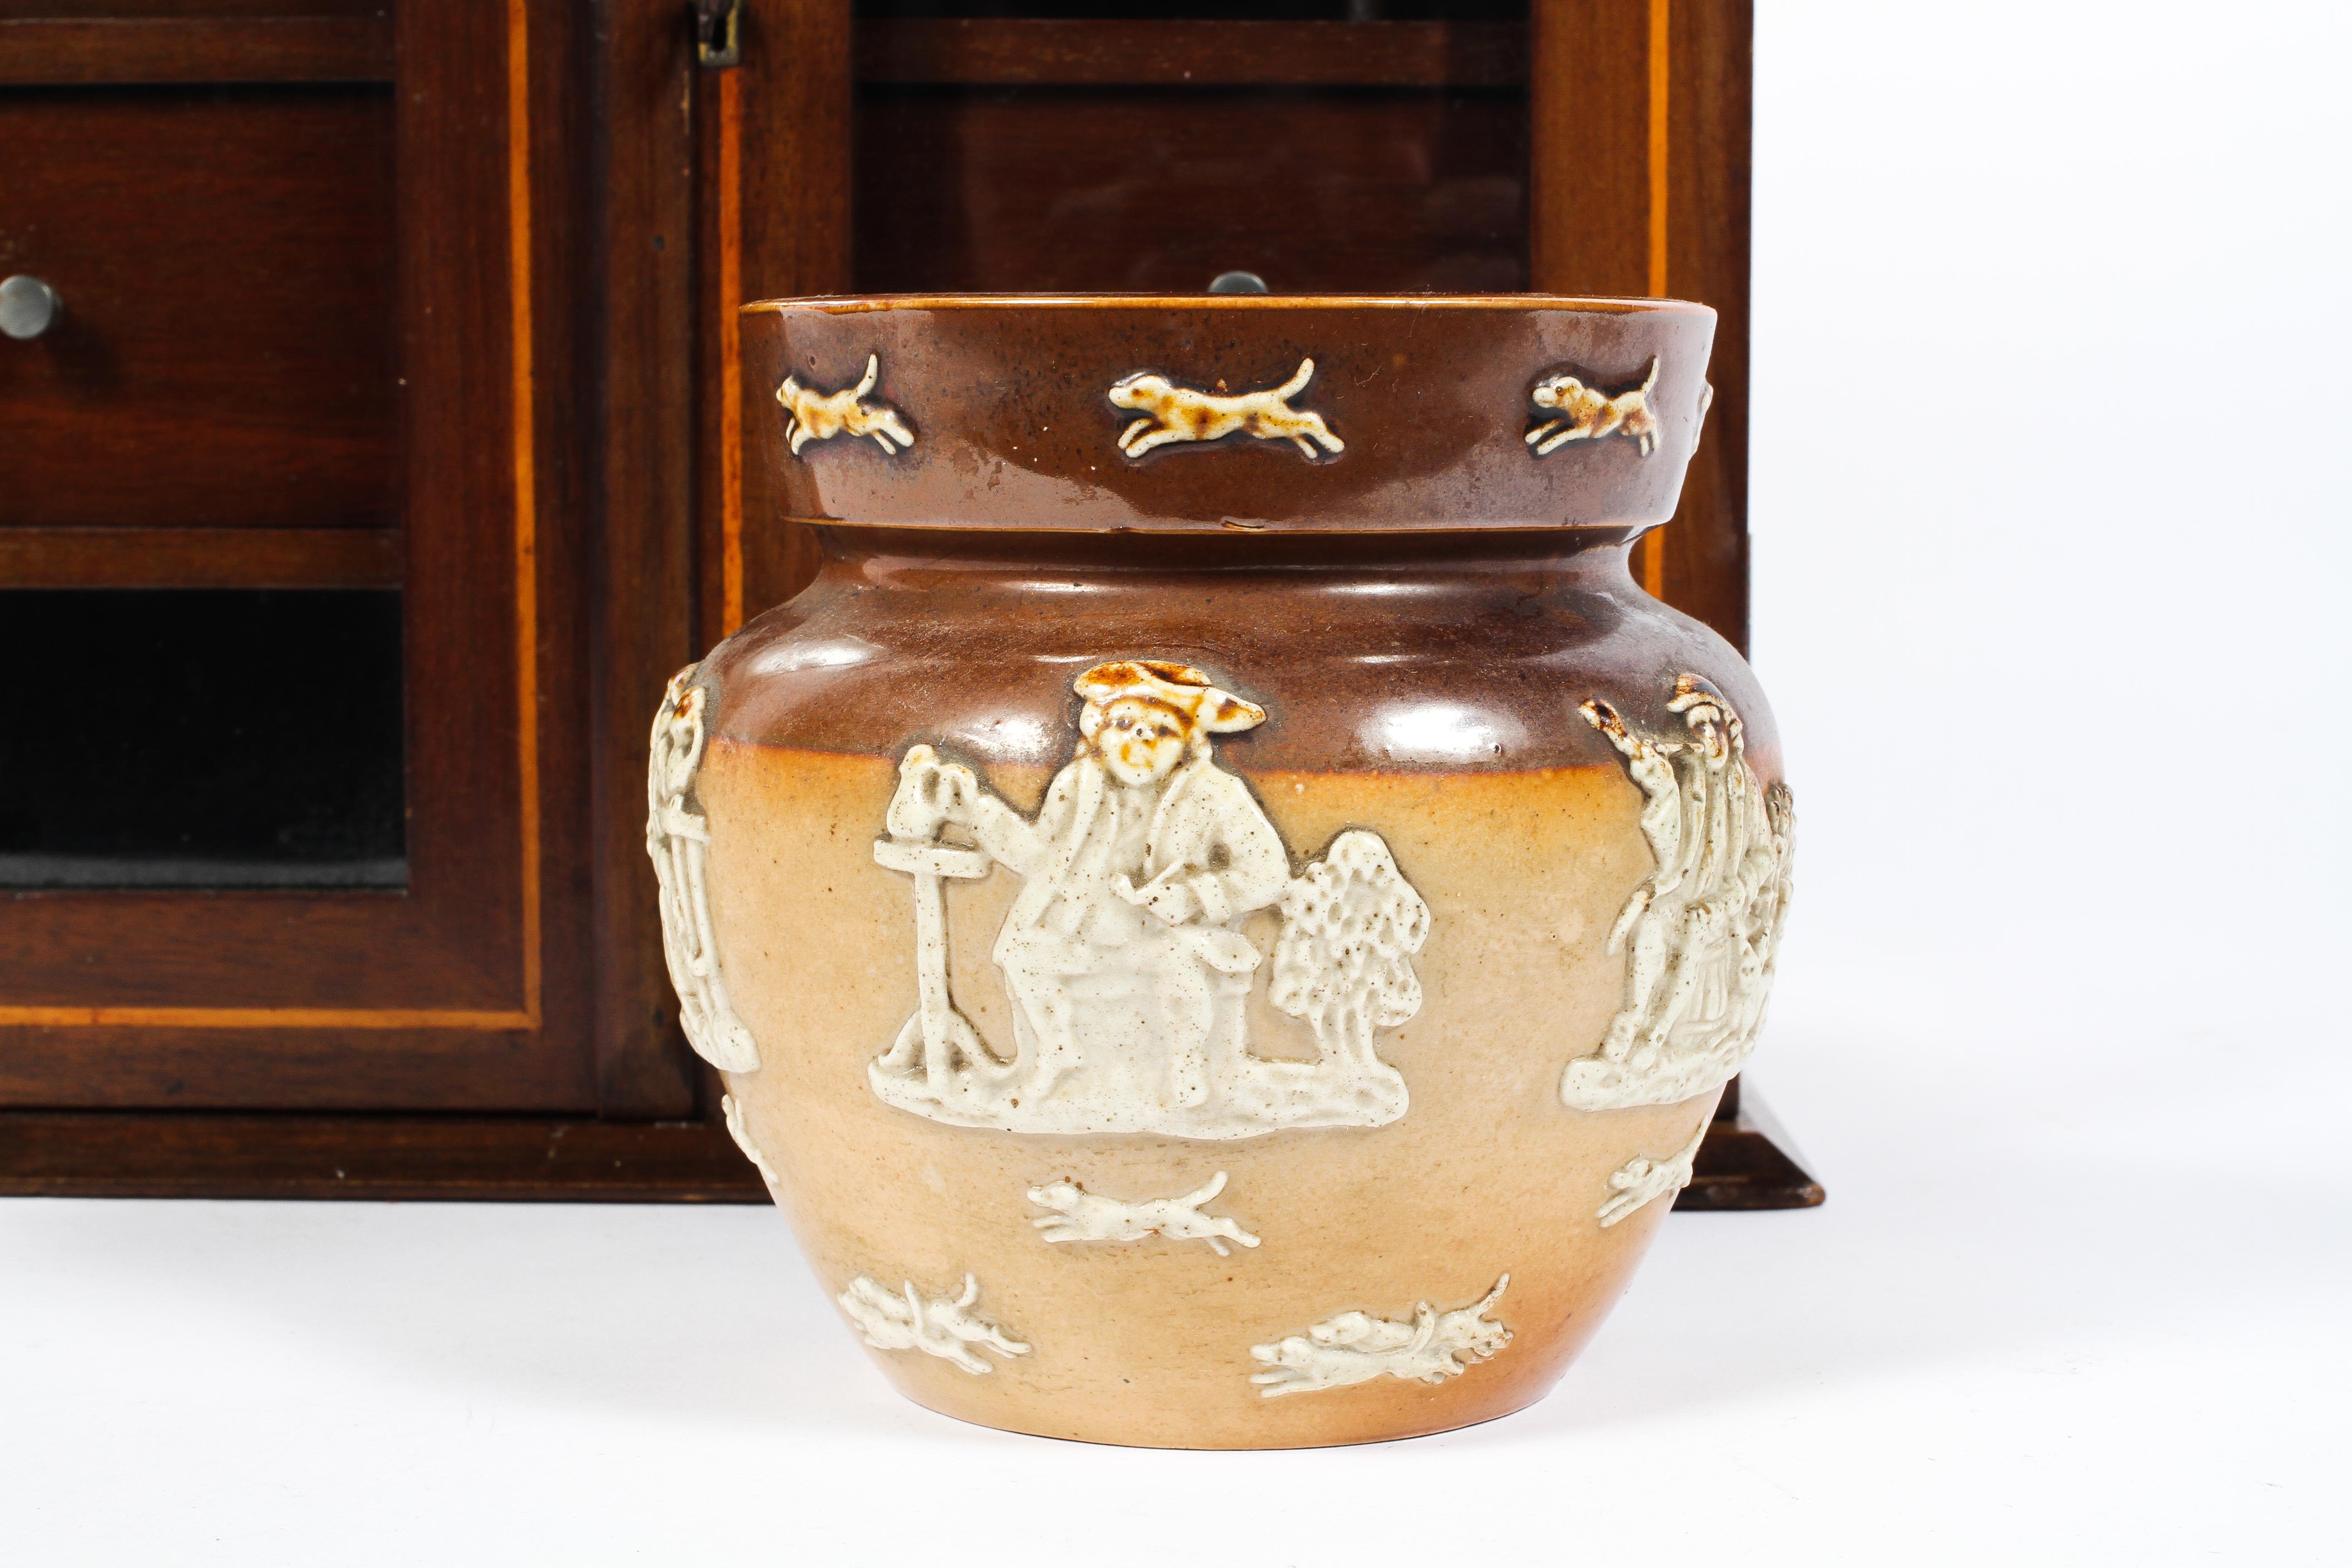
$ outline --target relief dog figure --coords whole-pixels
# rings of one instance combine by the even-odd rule
[[[1177,1240],[1204,1240],[1220,1258],[1231,1255],[1220,1237],[1247,1247],[1257,1247],[1260,1238],[1244,1230],[1234,1219],[1202,1214],[1198,1206],[1214,1197],[1225,1186],[1226,1173],[1220,1171],[1200,1188],[1181,1197],[1129,1203],[1085,1193],[1076,1183],[1066,1179],[1026,1190],[1030,1202],[1056,1212],[1032,1219],[1046,1242],[1085,1241],[1130,1242],[1143,1240],[1155,1234]]]
[[[1486,1296],[1468,1306],[1439,1314],[1425,1300],[1417,1304],[1410,1321],[1380,1319],[1361,1310],[1350,1310],[1274,1343],[1252,1346],[1251,1356],[1269,1369],[1251,1376],[1265,1398],[1350,1385],[1383,1376],[1435,1384],[1461,1374],[1468,1365],[1496,1356],[1513,1336],[1507,1326],[1485,1316],[1507,1289],[1510,1276],[1506,1272]]]
[[[904,1283],[902,1293],[895,1295],[866,1276],[858,1276],[836,1300],[861,1330],[867,1344],[884,1351],[914,1350],[950,1361],[966,1373],[983,1375],[995,1368],[967,1347],[979,1343],[1008,1355],[1026,1354],[1031,1346],[1010,1338],[1003,1330],[971,1311],[981,1289],[975,1276],[968,1273],[959,1297],[925,1299],[910,1280]]]
[[[1311,461],[1318,457],[1316,443],[1330,454],[1339,453],[1345,447],[1317,412],[1290,409],[1286,400],[1303,390],[1314,374],[1314,361],[1305,358],[1290,379],[1277,387],[1234,395],[1207,393],[1173,384],[1165,375],[1139,371],[1114,384],[1108,395],[1116,407],[1140,412],[1147,416],[1131,423],[1118,438],[1118,447],[1131,458],[1169,443],[1213,441],[1240,430],[1258,438],[1291,440]]]
[[[1565,417],[1550,419],[1524,437],[1538,458],[1569,442],[1622,435],[1636,439],[1642,456],[1648,457],[1655,444],[1658,425],[1647,401],[1657,379],[1660,361],[1654,356],[1642,385],[1612,397],[1587,386],[1577,377],[1563,374],[1544,378],[1533,388],[1529,398],[1539,408],[1559,410]]]
[[[870,354],[864,376],[854,387],[828,395],[800,386],[795,377],[788,376],[777,392],[777,400],[789,411],[786,431],[790,450],[797,457],[811,441],[824,441],[845,433],[854,437],[871,437],[887,455],[914,443],[915,437],[904,425],[896,410],[886,404],[863,401],[878,380],[878,356]]]

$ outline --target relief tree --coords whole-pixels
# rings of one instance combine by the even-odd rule
[[[1310,1024],[1322,1052],[1322,1064],[1353,1074],[1381,1070],[1371,1043],[1376,1029],[1402,1025],[1419,1012],[1422,989],[1411,962],[1427,940],[1432,917],[1426,904],[1401,874],[1383,838],[1359,828],[1340,834],[1321,859],[1289,885],[1280,903],[1283,922],[1276,945],[1270,998],[1279,1008]]]

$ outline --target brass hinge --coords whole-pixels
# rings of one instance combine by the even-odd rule
[[[740,64],[740,30],[742,0],[692,0],[698,62],[704,68],[726,68]]]

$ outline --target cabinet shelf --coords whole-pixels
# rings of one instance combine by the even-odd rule
[[[402,542],[397,528],[281,529],[190,527],[0,528],[0,588],[380,588],[399,586],[403,574]]]
[[[394,28],[389,15],[364,16],[54,19],[0,19],[0,86],[69,86],[207,83],[390,81],[394,72]]]

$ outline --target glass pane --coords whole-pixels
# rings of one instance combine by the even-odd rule
[[[16,590],[0,592],[0,886],[18,888],[404,888],[401,597],[389,590]]]

